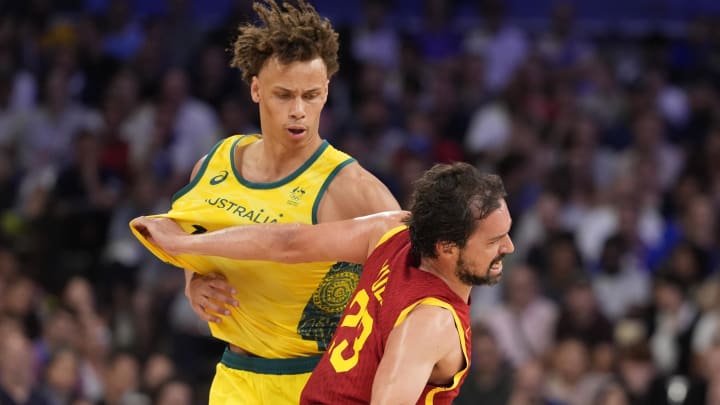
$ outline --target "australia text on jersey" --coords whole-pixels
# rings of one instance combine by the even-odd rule
[[[283,217],[282,213],[278,214],[274,219],[271,215],[265,213],[265,209],[251,209],[225,198],[218,197],[214,199],[207,199],[204,201],[210,205],[236,215],[242,218],[246,218],[255,223],[276,223],[279,219]]]

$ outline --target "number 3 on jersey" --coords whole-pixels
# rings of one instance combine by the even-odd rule
[[[349,347],[350,343],[346,338],[339,342],[330,349],[330,361],[336,372],[347,372],[357,365],[359,359],[360,351],[364,345],[372,331],[373,325],[373,319],[366,309],[370,298],[367,291],[363,289],[358,291],[348,308],[354,308],[357,304],[358,310],[355,314],[347,314],[343,319],[339,327],[343,327],[356,328],[361,325],[362,330],[358,336],[352,341],[352,352],[347,358],[342,353]]]

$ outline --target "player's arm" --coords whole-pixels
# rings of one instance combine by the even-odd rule
[[[188,299],[194,313],[201,319],[207,322],[221,323],[221,319],[220,315],[229,315],[230,313],[225,305],[238,306],[237,302],[233,297],[235,290],[227,281],[227,280],[221,273],[211,273],[203,275],[185,269],[185,294]],[[195,178],[207,156],[207,154],[200,159],[196,163],[190,175],[190,182]]]
[[[401,224],[408,212],[400,211],[391,211],[343,221],[337,221],[314,225],[297,223],[236,226],[202,234],[187,235],[173,220],[165,218],[155,218],[141,217],[134,219],[131,224],[151,242],[171,255],[188,254],[217,256],[243,260],[262,260],[287,263],[299,263],[319,261],[345,261],[355,263],[363,263],[382,236],[389,230]]]
[[[329,186],[319,205],[318,212],[318,223],[349,219],[368,215],[380,212],[401,210],[400,206],[388,188],[373,175],[357,163],[352,163],[340,170]]]
[[[460,343],[453,316],[449,310],[437,306],[420,305],[410,312],[406,319],[392,330],[387,340],[386,347],[373,381],[371,401],[373,405],[389,405],[416,404],[437,365],[449,358],[457,357]],[[460,370],[448,372],[447,378],[452,379],[451,374]]]

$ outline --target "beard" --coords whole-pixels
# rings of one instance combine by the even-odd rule
[[[481,276],[474,274],[464,261],[462,255],[458,258],[455,274],[460,281],[467,285],[477,285],[475,286],[485,285],[489,286],[497,284],[501,280],[502,273],[495,275],[491,275],[490,268],[495,264],[501,261],[506,255],[502,254],[493,259],[486,270],[485,275]]]

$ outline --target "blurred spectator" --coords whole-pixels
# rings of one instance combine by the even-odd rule
[[[672,374],[689,375],[691,362],[691,339],[699,318],[698,311],[687,295],[687,286],[675,275],[668,273],[662,273],[656,280],[654,288],[654,308],[649,314],[649,342],[654,361],[660,371],[668,375]]]
[[[598,299],[598,303],[604,315],[614,322],[624,316],[634,308],[640,308],[646,305],[650,295],[650,281],[646,270],[640,268],[637,258],[629,252],[624,238],[620,235],[616,234],[606,240],[600,259],[598,272],[593,275],[593,289]]]
[[[691,345],[694,357],[694,365],[696,370],[702,362],[705,352],[720,344],[720,281],[716,275],[711,279],[707,280],[699,289],[697,293],[697,300],[701,314],[693,334]]]
[[[543,294],[557,303],[561,302],[563,294],[575,281],[586,277],[586,272],[583,266],[581,257],[572,234],[568,232],[562,231],[548,236],[542,245],[534,247],[528,258],[528,262],[540,271],[541,289]]]
[[[103,400],[99,402],[102,405],[120,405],[130,403],[139,405],[150,404],[150,399],[145,396],[138,391],[140,381],[139,380],[140,365],[136,357],[127,352],[117,352],[112,355],[109,361],[104,381],[105,390]]]
[[[504,359],[494,336],[482,324],[475,324],[472,329],[473,337],[472,367],[465,382],[462,387],[460,393],[453,403],[457,405],[467,405],[480,403],[484,405],[506,405],[509,399],[513,384],[511,369]]]
[[[628,396],[623,386],[613,381],[608,381],[600,388],[598,393],[591,405],[632,405]]]
[[[716,341],[704,354],[704,370],[703,375],[707,383],[706,404],[715,404],[720,403],[720,340],[716,339]]]
[[[491,310],[485,320],[491,333],[495,336],[504,356],[509,360],[513,367],[518,367],[533,358],[542,357],[551,346],[557,317],[557,309],[555,305],[540,294],[537,283],[537,278],[532,268],[521,264],[508,270],[504,284],[504,300],[503,304]]]
[[[514,386],[509,400],[507,405],[556,405],[556,403],[549,399],[545,393],[546,372],[542,363],[535,359],[531,359],[518,367],[514,379]]]
[[[394,69],[398,64],[398,57],[400,45],[397,28],[392,26],[388,14],[389,3],[381,0],[363,0],[362,5],[362,19],[353,27],[351,48],[353,57],[362,64],[376,64],[388,69]]]
[[[43,381],[42,388],[43,395],[47,400],[49,405],[72,405],[79,397],[78,389],[79,385],[79,360],[76,353],[72,350],[67,348],[55,351],[47,365]]]
[[[41,331],[42,326],[39,317],[37,303],[38,297],[40,292],[36,283],[24,274],[18,274],[8,278],[4,293],[1,299],[0,307],[5,315],[17,321],[22,327],[22,332],[31,339],[37,336]]]
[[[35,381],[33,373],[33,354],[30,342],[19,330],[9,331],[1,331],[0,339],[3,343],[0,347],[0,403],[11,405],[49,405],[48,401],[44,398]]]
[[[528,51],[524,33],[516,27],[509,24],[505,19],[504,1],[499,0],[485,0],[480,3],[480,13],[483,18],[483,25],[470,31],[464,38],[463,45],[465,52],[481,56],[484,62],[484,82],[488,90],[492,93],[502,91],[512,77],[518,65],[524,61]]]
[[[132,14],[132,10],[129,3],[121,0],[109,0],[108,8],[104,16],[103,26],[105,30],[103,49],[110,55],[122,61],[127,61],[135,54],[143,40],[143,31],[139,22]]]
[[[644,343],[635,343],[620,348],[618,358],[617,373],[620,381],[627,393],[631,404],[636,405],[652,405],[649,401],[649,393],[651,384],[655,378],[656,372],[650,352]]]
[[[175,366],[171,359],[167,355],[159,353],[155,353],[150,355],[145,365],[142,377],[142,387],[144,392],[152,393],[156,393],[162,389],[163,384],[173,379],[176,373]]]
[[[558,2],[552,10],[550,18],[550,26],[549,30],[541,35],[537,42],[537,47],[540,54],[546,60],[556,67],[563,68],[570,68],[589,57],[594,53],[593,47],[575,30],[575,11],[571,2]]]
[[[559,404],[576,405],[589,404],[596,395],[603,382],[602,376],[589,372],[589,358],[587,348],[581,341],[573,338],[558,341],[555,347],[546,383],[546,394],[549,400]]]
[[[101,126],[101,120],[99,114],[93,109],[88,108],[72,100],[70,96],[70,84],[68,74],[60,69],[53,69],[48,75],[44,84],[43,101],[40,107],[31,113],[27,135],[22,138],[20,146],[20,154],[22,167],[35,173],[39,173],[44,169],[58,170],[61,165],[67,163],[72,153],[73,138],[79,131],[95,131]]]
[[[612,360],[607,358],[607,354],[612,352],[611,346],[613,337],[612,325],[606,317],[600,313],[594,293],[590,284],[587,280],[578,280],[567,289],[555,332],[555,341],[561,341],[570,338],[578,339],[589,350],[590,366],[593,370],[611,371],[612,365]]]
[[[194,403],[192,401],[193,397],[193,391],[190,385],[186,382],[179,380],[170,380],[165,382],[159,387],[158,392],[153,403],[156,405],[190,405]]]
[[[98,266],[99,254],[104,244],[110,214],[115,207],[122,189],[122,183],[118,176],[106,168],[100,166],[99,141],[94,133],[80,132],[74,138],[73,160],[61,168],[51,194],[53,198],[49,208],[53,229],[60,236],[57,244],[52,246],[57,268],[55,273],[46,281],[48,286],[54,283],[63,284],[70,276],[79,275],[96,278],[94,269]]]

